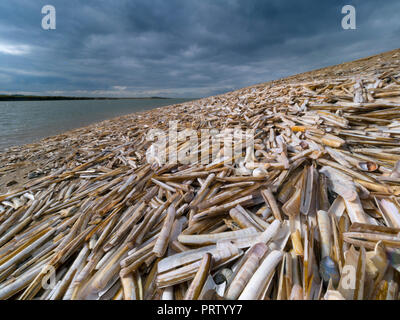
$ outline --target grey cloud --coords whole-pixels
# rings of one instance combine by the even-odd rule
[[[39,94],[92,95],[138,96],[153,95],[196,97],[211,95],[317,68],[358,58],[396,48],[400,40],[399,1],[386,0],[379,3],[372,0],[327,1],[265,0],[167,0],[122,0],[108,1],[104,0],[72,1],[50,0],[42,1],[17,0],[0,2],[0,92],[31,92]],[[53,31],[41,30],[41,7],[49,2],[57,8],[57,29]],[[357,10],[357,30],[342,30],[340,24],[342,16],[340,10],[344,4],[353,4]],[[4,44],[16,48],[23,46],[30,49],[19,55],[5,53]]]

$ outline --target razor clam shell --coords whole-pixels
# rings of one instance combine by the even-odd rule
[[[186,245],[204,245],[215,244],[220,241],[227,240],[234,240],[242,238],[246,238],[250,236],[256,236],[260,234],[254,227],[251,227],[235,231],[212,234],[194,235],[184,235],[182,234],[178,236],[178,241]]]
[[[250,250],[249,255],[244,263],[241,267],[235,274],[228,288],[226,293],[225,298],[229,300],[234,300],[238,298],[242,292],[246,285],[253,275],[253,274],[257,269],[262,259],[268,250],[268,247],[262,243],[258,243],[253,246]]]
[[[265,283],[272,273],[277,265],[281,261],[283,254],[279,251],[274,251],[270,252],[257,269],[253,276],[251,278],[241,294],[237,300],[253,300],[259,298],[264,288]]]
[[[187,291],[185,295],[184,300],[196,300],[198,299],[200,295],[204,285],[208,277],[211,268],[212,260],[212,255],[209,253],[205,253],[201,261],[201,263],[198,270]]]
[[[384,215],[389,222],[391,227],[398,228],[400,228],[400,205],[394,201],[389,199],[385,199],[378,200],[380,207],[381,210]]]

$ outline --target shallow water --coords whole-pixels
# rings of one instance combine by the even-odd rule
[[[128,99],[126,100],[79,100],[57,101],[18,101],[6,102],[0,101],[0,152],[9,146],[20,145],[34,142],[46,137],[59,134],[72,129],[81,127],[115,117],[158,107],[182,103],[190,99]]]

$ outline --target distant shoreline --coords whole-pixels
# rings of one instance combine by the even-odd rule
[[[0,95],[0,101],[44,101],[67,100],[138,100],[161,99],[173,99],[175,98],[159,97],[129,97],[125,98],[113,97],[78,97],[56,96],[36,96],[14,95]]]

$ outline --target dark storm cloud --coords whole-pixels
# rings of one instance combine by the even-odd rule
[[[154,95],[196,97],[206,96],[257,83],[397,48],[400,40],[399,1],[395,0],[376,1],[370,0],[325,1],[239,0],[157,0],[73,1],[50,0],[42,1],[22,0],[8,1],[0,2],[0,92],[28,92],[40,94],[142,96]],[[41,7],[47,4],[55,6],[57,13],[57,30],[46,31],[41,28]],[[342,30],[341,25],[341,8],[347,4],[355,5],[357,12],[357,30]]]

